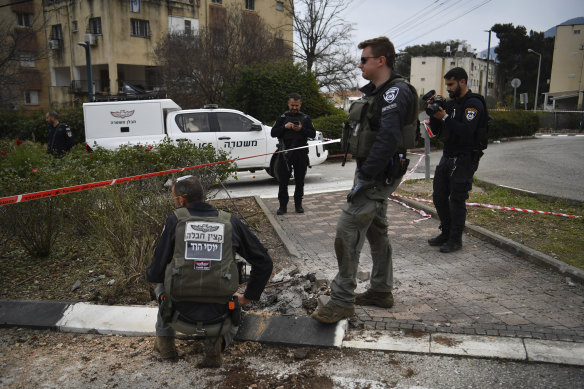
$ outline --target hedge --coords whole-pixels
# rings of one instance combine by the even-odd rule
[[[325,138],[336,139],[340,139],[342,135],[343,122],[348,119],[348,115],[344,111],[340,111],[333,115],[329,115],[323,116],[313,119],[313,124],[316,130],[321,131]],[[344,153],[340,143],[334,143],[326,146],[329,152],[329,156]]]

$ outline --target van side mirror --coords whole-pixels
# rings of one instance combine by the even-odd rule
[[[261,124],[252,124],[251,127],[250,131],[262,131],[262,129],[263,129]]]

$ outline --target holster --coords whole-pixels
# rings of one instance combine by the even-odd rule
[[[388,184],[393,182],[396,179],[400,179],[407,171],[409,164],[409,159],[404,156],[403,157],[399,154],[395,154],[391,161],[386,170],[386,181]]]

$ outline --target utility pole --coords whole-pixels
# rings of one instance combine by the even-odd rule
[[[528,52],[531,53],[535,54],[539,56],[539,62],[537,79],[536,86],[536,92],[534,102],[534,112],[536,112],[538,97],[539,84],[541,65],[541,61],[542,55],[539,53],[531,49],[528,49]]]
[[[486,30],[488,31],[484,31],[489,33],[488,45],[487,56],[486,75],[485,90],[484,95],[485,101],[487,100],[488,90],[489,78],[489,74],[490,54],[491,34],[492,30]]]
[[[92,77],[92,69],[90,49],[90,43],[87,41],[83,42],[78,42],[78,46],[79,45],[85,48],[86,56],[86,65],[88,84],[88,96],[89,102],[93,102],[94,100],[93,82]]]

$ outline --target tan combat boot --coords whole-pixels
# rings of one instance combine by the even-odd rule
[[[170,336],[158,336],[155,341],[154,350],[158,352],[163,359],[170,359],[177,358],[178,354],[175,347],[174,337]]]
[[[318,309],[312,313],[311,317],[323,323],[329,324],[338,322],[342,319],[352,317],[354,314],[354,308],[345,308],[337,305],[330,300],[326,305]]]
[[[384,308],[391,308],[394,303],[392,292],[376,292],[369,289],[366,292],[356,295],[355,305],[362,305],[376,306]]]
[[[222,361],[222,350],[223,338],[224,337],[220,336],[216,339],[205,339],[204,344],[204,357],[202,361],[198,364],[198,367],[205,368],[217,368],[221,367]]]

